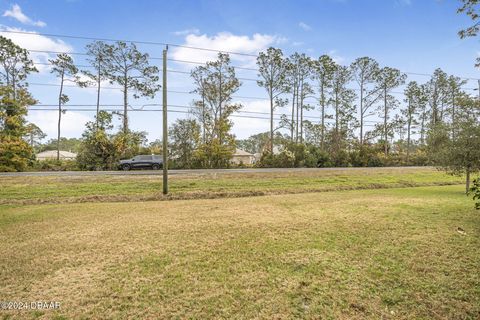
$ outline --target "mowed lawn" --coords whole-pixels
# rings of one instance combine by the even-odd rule
[[[185,319],[236,318],[287,319],[296,318],[319,319],[480,319],[480,213],[474,210],[472,201],[464,195],[463,185],[325,192],[222,199],[101,203],[76,203],[33,205],[4,205],[0,207],[0,301],[60,301],[61,309],[53,311],[0,311],[3,318],[22,319],[36,318],[47,319]]]
[[[448,175],[433,168],[406,168],[380,168],[326,169],[286,170],[282,172],[257,172],[241,173],[217,172],[187,175],[172,175],[169,180],[170,195],[166,197],[162,195],[162,177],[158,175],[132,175],[66,176],[0,177],[0,204],[26,204],[101,201],[135,201],[180,199],[216,198],[298,193],[362,189],[369,189],[462,184],[465,178]]]

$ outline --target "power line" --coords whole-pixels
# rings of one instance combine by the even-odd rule
[[[26,48],[27,51],[32,52],[38,53],[55,54],[64,54],[75,55],[88,56],[88,54],[87,53],[75,52],[70,52],[52,51],[44,50],[30,49]],[[169,61],[186,64],[205,65],[206,65],[206,62],[202,62],[186,60],[182,60],[178,59],[168,58],[167,61]],[[245,67],[233,65],[231,67],[235,68],[236,69],[254,71],[258,72],[259,70],[256,68]],[[161,60],[164,58],[159,57],[155,57],[149,56],[150,61],[151,60]],[[39,62],[34,62],[34,64],[47,64],[49,63]],[[96,66],[86,66],[89,67],[93,68]]]
[[[70,108],[66,109],[62,109],[62,110],[69,111],[81,111],[96,112],[96,109],[90,108],[91,109],[85,108]],[[138,109],[132,109],[128,111],[131,112],[159,112],[164,111],[161,109],[144,109],[146,110]],[[269,120],[270,118],[265,117],[251,116],[235,115],[231,115],[232,117],[256,119]],[[57,111],[58,113],[58,109],[52,108],[48,109],[42,108],[29,108],[29,111]],[[168,110],[168,112],[176,113],[191,114],[190,112],[186,111],[172,110]],[[104,111],[108,111],[112,112],[119,111],[123,111],[123,109],[101,109]],[[282,119],[273,119],[279,121]]]
[[[269,101],[269,98],[252,96],[232,95],[231,97],[235,99],[239,99],[260,100]],[[29,82],[28,85],[37,86],[60,87],[60,84],[50,83]],[[77,85],[69,84],[64,84],[63,87],[66,87],[82,89],[90,89],[95,90],[98,88],[95,86],[89,86],[81,88]],[[167,90],[168,93],[182,94],[191,95],[198,95],[194,92],[173,90]],[[318,103],[318,99],[313,97],[308,97],[303,101],[307,103],[311,102],[313,104]],[[100,88],[103,90],[123,90],[123,88],[119,87],[105,86]],[[405,92],[393,91],[390,93],[396,94],[405,95]],[[350,90],[359,91],[361,89],[353,88]],[[472,88],[464,88],[470,90],[476,90],[478,89]],[[171,72],[175,70],[169,70],[166,72]]]
[[[174,59],[166,59],[169,61],[180,63],[188,64],[205,65],[206,65],[206,63],[193,61],[184,60]],[[244,67],[232,65],[233,68],[236,69],[246,70],[259,72],[259,69],[254,68]]]
[[[166,46],[177,47],[195,50],[199,50],[212,52],[223,53],[238,55],[244,56],[257,57],[257,55],[245,53],[236,52],[224,50],[220,50],[205,48],[190,46],[169,43],[152,41],[146,41],[132,40],[122,39],[102,38],[81,36],[63,35],[59,34],[43,33],[32,32],[20,31],[4,30],[0,30],[0,32],[8,33],[21,34],[40,36],[52,37],[65,38],[85,40],[96,41],[115,42],[119,41],[123,42],[127,42],[139,44],[154,45]]]
[[[37,33],[18,31],[0,31],[3,32],[25,34],[41,36],[61,37],[70,38],[90,40],[111,41],[122,41],[143,44],[168,45],[175,47],[180,47],[195,50],[201,50],[215,52],[244,55],[248,56],[257,57],[256,55],[228,51],[224,51],[206,48],[186,46],[159,42],[139,41],[134,41],[100,38],[73,36]],[[37,50],[29,50],[32,52],[55,54],[64,53],[86,56],[89,54],[77,52],[64,52]],[[169,59],[171,61],[190,64],[205,65],[205,63],[194,61],[185,60]],[[247,99],[270,100],[267,98],[241,96],[231,96],[234,98],[243,99]],[[192,73],[191,72],[179,70],[171,70],[171,69],[166,72],[189,75]],[[59,86],[59,84],[45,83],[31,83],[31,85],[46,86]],[[423,76],[432,76],[432,74],[408,72],[403,72],[407,74]],[[256,112],[252,111],[239,111],[239,113],[262,114],[269,115],[269,113]],[[238,77],[238,80],[258,82],[258,79]],[[255,71],[259,69],[235,66],[231,66],[234,68]],[[169,91],[174,93],[189,94],[196,94],[193,92]],[[104,87],[101,89],[109,89],[120,90],[123,88],[115,87]],[[78,67],[85,68],[90,68],[95,66],[87,65],[77,65]],[[182,108],[187,108],[191,109],[193,107],[172,105],[172,107]],[[49,65],[52,63],[42,62],[36,62],[36,64],[43,65]],[[400,94],[404,95],[405,92],[391,91],[392,94]],[[303,116],[307,119],[318,119],[317,117],[309,116]],[[148,57],[151,59],[156,60],[162,58],[154,57]],[[63,85],[66,87],[78,87],[74,85]],[[476,88],[463,88],[466,90],[476,90]],[[461,77],[463,79],[476,80],[478,79]],[[350,90],[361,91],[356,88],[349,88]],[[89,86],[88,89],[94,89],[97,87]],[[318,86],[312,84],[312,87],[318,88]],[[130,111],[142,111],[134,109]],[[144,111],[156,111],[150,109]],[[29,108],[32,110],[37,111],[37,109]],[[258,118],[261,119],[271,119],[269,118]],[[40,109],[43,110],[50,110],[48,109]],[[58,109],[51,109],[56,111]],[[279,114],[274,115],[279,116]]]
[[[243,99],[264,100],[269,101],[269,99],[264,97],[246,96],[232,95],[231,98]],[[60,85],[61,84],[48,83],[30,82],[29,85],[38,86],[44,86],[59,87]],[[167,90],[168,93],[185,94],[192,95],[196,95],[196,93],[194,92],[185,91],[171,90]],[[69,84],[65,84],[62,86],[67,87],[69,87],[83,89],[97,89],[97,87],[95,86],[89,86],[82,88],[76,85]],[[116,87],[106,86],[105,87],[101,87],[102,91],[103,89],[112,90],[122,90],[124,89],[120,87]]]
[[[129,105],[129,111],[159,111],[154,109],[144,109],[144,107],[149,105],[138,105]],[[71,104],[67,105],[63,105],[61,110],[69,110],[71,109],[66,109],[63,107],[86,107],[90,106],[92,107],[96,107],[96,104]],[[241,110],[237,110],[236,113],[256,114],[263,115],[270,115],[270,112],[250,111]],[[169,107],[189,109],[189,110],[193,110],[197,109],[196,107],[183,105],[170,104]],[[32,105],[32,107],[58,107],[58,104],[35,104],[37,105]],[[102,104],[101,107],[119,107],[124,106],[121,104]],[[312,119],[319,120],[319,117],[313,116],[304,115],[303,118],[306,119]],[[41,109],[29,108],[29,110],[54,110],[58,111],[58,108],[54,109],[47,109],[43,108]],[[363,122],[372,123],[381,123],[381,121],[376,121],[366,120]],[[274,116],[288,116],[285,114],[273,113]],[[141,106],[141,108],[136,109],[132,106]],[[115,109],[115,111],[123,111],[123,109]],[[96,111],[96,109],[87,109],[89,110]],[[158,104],[154,104],[150,106],[155,106]],[[107,111],[109,109],[101,109]],[[269,118],[261,118],[264,119],[271,119]],[[275,120],[281,120],[280,118]]]
[[[191,73],[192,72],[178,70],[174,70],[170,69],[171,70],[167,70],[167,72],[172,73],[183,74],[190,75]],[[259,80],[258,79],[239,77],[237,77],[238,80],[247,81],[257,82]],[[76,67],[85,68],[95,68],[95,66],[87,65],[81,65],[75,64]],[[52,65],[52,63],[42,62],[34,62],[34,64],[45,65]],[[464,90],[478,91],[478,88],[462,88]],[[396,94],[400,94],[404,95],[406,93],[397,91],[391,91],[391,93]],[[358,92],[361,90],[358,88],[350,88],[348,89],[353,90]],[[310,84],[312,87],[316,88],[320,88],[320,86],[312,84]],[[114,89],[113,87],[109,87],[108,89]],[[267,99],[265,98],[258,98],[261,99]],[[120,88],[114,88],[117,89],[122,89]],[[38,85],[40,84],[36,84],[34,85]]]
[[[29,82],[29,85],[38,86],[48,86],[59,87],[60,85],[61,84],[45,83],[33,82]],[[114,90],[121,90],[124,88],[118,87],[112,87],[108,86],[106,87],[101,87],[102,91],[103,89]],[[238,96],[231,96],[233,97],[249,99],[255,99],[258,97]],[[167,72],[177,73],[184,74],[188,72],[184,72],[175,70],[167,70]],[[75,85],[69,85],[64,84],[63,86],[65,87],[69,87],[80,88],[79,86]],[[242,80],[253,81],[257,81],[256,79],[238,78],[236,79]],[[96,89],[96,87],[94,86],[88,86],[83,88],[81,89]],[[389,93],[400,94],[404,95],[404,92],[390,91],[392,92]],[[260,100],[270,100],[267,98],[257,98]],[[360,91],[360,89],[354,88],[350,89],[356,91]],[[186,93],[188,92],[183,92],[177,91],[177,93]]]
[[[65,111],[84,112],[96,112],[96,109],[90,108],[61,108]],[[264,117],[245,115],[240,115],[232,114],[231,117],[240,118],[256,119],[267,120],[271,119],[268,117]],[[161,109],[130,109],[129,112],[159,112],[164,111]],[[58,112],[58,109],[54,108],[29,108],[29,111],[54,111]],[[178,110],[168,110],[169,113],[191,114],[191,112]],[[121,109],[115,109],[112,108],[108,109],[102,109],[102,111],[117,112],[121,112],[125,110]],[[363,126],[370,127],[376,127],[372,124],[366,124]],[[280,121],[283,119],[277,118],[272,119],[276,121]],[[171,107],[180,107],[173,105],[168,105]],[[320,123],[320,121],[311,121],[315,123]],[[333,122],[325,122],[328,124],[333,124]],[[373,122],[376,123],[378,122]]]
[[[232,95],[231,98],[241,99],[262,100],[269,101],[269,99],[264,97],[248,96],[236,95]],[[37,86],[41,86],[60,87],[60,84],[31,82],[30,81],[29,85]],[[183,94],[192,95],[196,95],[196,93],[191,91],[189,91],[167,90],[168,93]],[[67,87],[83,89],[97,89],[97,87],[95,86],[89,86],[82,88],[76,85],[69,84],[65,84],[62,86]],[[101,87],[102,91],[103,89],[112,90],[122,90],[124,89],[120,87],[116,87],[106,86],[105,87]]]
[[[152,41],[130,40],[122,39],[102,38],[94,37],[78,36],[57,34],[45,33],[30,32],[22,31],[4,30],[0,30],[0,32],[7,33],[30,35],[52,37],[65,38],[86,40],[95,41],[100,41],[113,42],[120,41],[140,44],[153,45],[167,46],[190,49],[194,50],[198,50],[211,52],[224,53],[236,55],[254,57],[257,59],[258,55],[246,53],[237,52],[225,50],[220,50],[208,48],[182,45],[163,42]],[[403,72],[403,73],[412,75],[423,76],[427,76],[431,77],[433,74],[424,73],[408,72]],[[460,79],[471,80],[480,80],[479,78],[463,77],[459,77]],[[162,59],[155,57],[151,59]]]

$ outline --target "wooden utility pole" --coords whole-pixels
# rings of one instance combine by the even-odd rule
[[[168,47],[167,45],[163,52],[163,194],[168,194],[168,134],[167,111],[167,55]]]

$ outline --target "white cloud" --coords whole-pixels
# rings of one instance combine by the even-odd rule
[[[190,34],[185,37],[184,46],[202,48],[207,48],[212,50],[236,52],[248,55],[243,55],[231,54],[230,59],[241,62],[243,66],[252,66],[255,62],[255,57],[249,55],[255,55],[264,50],[270,46],[284,42],[285,38],[280,37],[273,35],[255,33],[251,36],[241,35],[237,35],[227,32],[221,32],[213,36]],[[215,60],[218,52],[212,51],[200,50],[182,47],[177,47],[172,50],[172,59],[200,62],[203,63],[207,61]]]
[[[32,20],[31,18],[27,16],[23,13],[21,8],[18,4],[14,4],[13,6],[12,4],[11,10],[6,10],[3,15],[5,17],[10,17],[15,19],[23,24],[35,26],[40,27],[45,27],[46,23],[40,20],[36,21]]]
[[[30,57],[34,62],[47,63],[49,59],[55,56],[55,54],[44,52],[34,52],[37,51],[62,52],[72,52],[73,48],[68,44],[61,40],[41,35],[35,32],[28,31],[23,29],[4,26],[0,26],[0,35],[10,39],[17,45],[30,51]],[[41,64],[37,64],[36,67],[40,72],[49,70],[48,66]],[[14,33],[6,32],[4,31],[23,32],[29,32],[27,33]]]
[[[329,56],[338,64],[343,64],[341,63],[345,62],[345,58],[339,55],[338,54],[336,50],[330,50],[328,53]]]
[[[312,30],[312,27],[307,24],[303,22],[299,22],[298,26],[304,30],[304,31],[308,31]]]
[[[189,29],[181,30],[173,32],[172,33],[173,35],[180,36],[184,36],[190,34],[199,34],[200,32],[201,31],[197,28],[191,28]]]
[[[270,108],[269,101],[267,100],[257,100],[241,101],[237,100],[234,102],[242,104],[243,108],[242,107],[241,111],[256,112],[263,112],[268,113],[270,112]]]
[[[270,126],[269,115],[270,110],[269,101],[265,100],[252,100],[250,101],[236,101],[243,105],[242,111],[259,112],[268,113],[266,114],[242,113],[244,112],[235,113],[236,116],[231,118],[231,119],[234,124],[232,130],[236,137],[240,139],[248,138],[250,136],[258,133],[265,132],[270,130]],[[279,114],[283,112],[283,110],[276,110],[275,113]],[[275,118],[279,118],[279,116],[275,116]],[[257,119],[259,118],[267,118],[265,119]]]
[[[62,114],[61,129],[61,136],[66,137],[79,137],[81,133],[85,130],[85,123],[92,120],[90,117],[83,113],[71,111],[68,111],[64,114]],[[47,139],[56,138],[57,134],[58,112],[56,111],[33,111],[32,109],[29,113],[27,118],[29,122],[35,123],[43,132],[47,134]],[[36,107],[36,109],[43,108],[41,107]]]

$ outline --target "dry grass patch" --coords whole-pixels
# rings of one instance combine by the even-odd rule
[[[28,301],[33,300],[60,301],[63,307],[59,311],[33,312],[1,312],[2,316],[18,319],[63,317],[68,319],[171,318],[329,318],[346,319],[383,318],[474,319],[480,316],[480,253],[480,231],[479,216],[462,193],[462,186],[358,191],[272,196],[251,198],[132,203],[98,203],[5,207],[0,215],[0,240],[4,246],[0,260],[0,295],[3,300]],[[459,226],[467,232],[462,236],[456,231]]]

